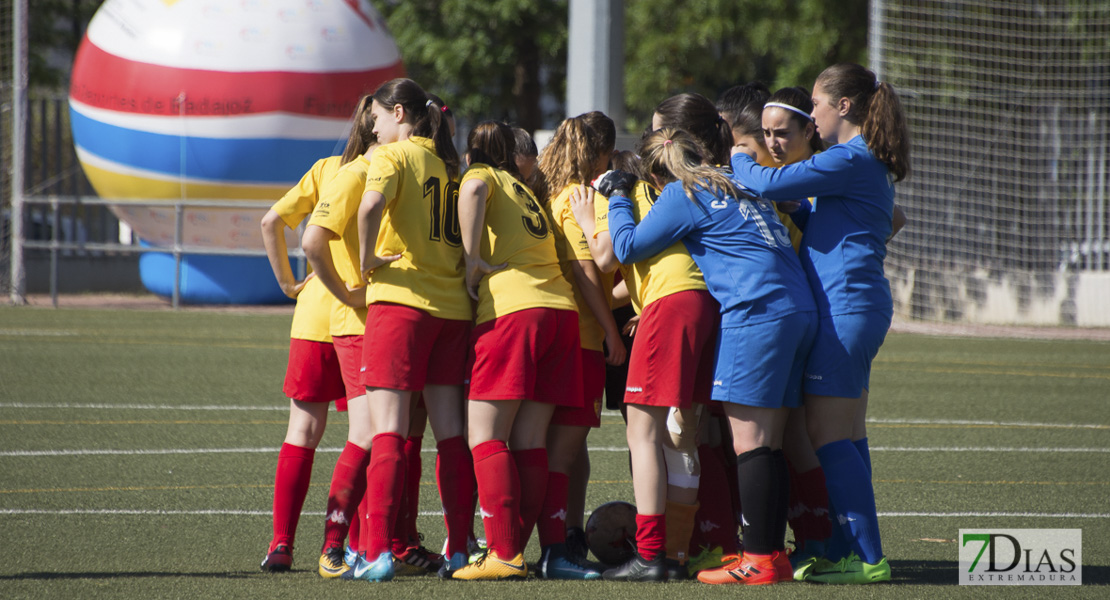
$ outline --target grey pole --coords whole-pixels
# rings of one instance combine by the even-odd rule
[[[620,129],[624,118],[623,68],[624,12],[623,2],[619,0],[571,0],[569,7],[567,89],[566,113],[568,117],[596,110],[603,111],[615,121]]]
[[[11,184],[12,194],[11,205],[11,272],[10,299],[12,304],[25,304],[25,277],[23,253],[24,158],[24,144],[26,132],[26,122],[28,78],[28,19],[27,0],[15,0],[13,7],[13,33],[12,37],[13,59],[13,105],[12,150],[13,154]]]

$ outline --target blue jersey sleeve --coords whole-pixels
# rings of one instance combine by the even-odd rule
[[[755,160],[743,153],[734,154],[731,162],[734,179],[766,199],[778,201],[828,195],[840,195],[847,191],[851,181],[852,153],[842,145],[837,145],[804,161],[778,168],[760,166]]]
[[[608,218],[611,238],[615,256],[623,264],[627,265],[652,257],[682,238],[695,229],[695,219],[689,208],[694,205],[681,191],[677,194],[669,193],[665,191],[638,225],[634,222],[631,200],[622,196],[615,196],[610,199]],[[681,201],[691,206],[682,206]]]

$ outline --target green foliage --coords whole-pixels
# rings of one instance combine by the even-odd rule
[[[669,96],[683,92],[698,92],[712,99],[729,87],[752,80],[762,80],[772,88],[797,85],[810,87],[817,74],[828,65],[843,61],[863,62],[867,42],[867,0],[785,0],[777,3],[760,0],[697,0],[684,3],[679,11],[672,0],[630,0],[626,7],[626,63],[625,82],[629,119],[627,127],[634,131],[647,125],[655,105]]]
[[[542,126],[545,116],[541,111],[541,100],[544,94],[563,99],[567,32],[567,1],[492,0],[391,0],[377,4],[394,35],[409,75],[427,89],[442,96],[462,118],[473,119],[497,118],[517,123],[529,130]]]

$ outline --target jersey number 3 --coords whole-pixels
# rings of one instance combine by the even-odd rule
[[[527,216],[522,216],[521,219],[527,232],[534,237],[540,239],[545,239],[549,233],[547,221],[544,216],[543,211],[535,199],[534,195],[519,184],[514,182],[513,184],[514,192],[521,198],[525,199],[525,206],[530,214]]]
[[[430,228],[429,239],[434,242],[444,242],[453,247],[459,247],[462,243],[461,229],[458,212],[459,183],[450,180],[445,187],[441,187],[441,183],[439,177],[430,177],[423,186],[423,194],[430,204]]]

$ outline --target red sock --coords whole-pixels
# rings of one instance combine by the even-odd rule
[[[373,451],[366,477],[366,492],[368,499],[368,507],[366,520],[360,533],[362,544],[365,548],[366,556],[372,560],[390,549],[391,534],[398,510],[401,493],[404,488],[406,468],[404,454],[404,437],[391,432],[374,436],[372,443]]]
[[[828,508],[829,504],[824,472],[821,466],[802,473],[791,473],[790,489],[792,499],[796,493],[800,502],[806,509],[801,525],[802,533],[795,529],[795,535],[799,542],[806,540],[827,540],[832,534]]]
[[[520,482],[512,454],[508,450],[505,442],[500,440],[493,440],[479,444],[473,449],[474,467],[479,495],[482,516],[486,534],[488,548],[502,558],[511,559],[521,552],[519,544],[520,519],[519,508]]]
[[[348,533],[351,521],[358,513],[357,506],[364,494],[366,486],[365,474],[370,458],[370,452],[348,441],[337,461],[332,477],[326,509],[325,533],[322,553],[332,547],[341,547]]]
[[[569,478],[567,474],[551,471],[548,476],[546,493],[537,525],[541,548],[566,541],[566,526],[567,504],[569,485]]]
[[[348,545],[353,549],[357,551],[364,551],[362,544],[360,534],[367,510],[367,497],[364,492],[359,500],[356,510],[356,513],[352,519],[348,532]]]
[[[665,554],[666,550],[666,540],[665,515],[646,515],[636,514],[636,521],[637,530],[636,535],[637,550],[640,556],[647,560],[651,560],[660,555]]]
[[[310,482],[315,449],[284,443],[279,452],[275,477],[273,505],[273,537],[269,550],[272,551],[278,544],[285,544],[292,547],[298,522]]]
[[[437,442],[436,477],[442,504],[444,508],[444,518],[448,539],[447,557],[457,553],[467,553],[467,539],[472,533],[473,528],[474,500],[476,485],[474,477],[474,462],[465,440],[462,435]]]
[[[402,555],[408,547],[416,544],[418,539],[416,527],[416,519],[418,512],[420,478],[422,473],[420,461],[420,453],[422,442],[422,437],[412,437],[406,438],[403,452],[405,457],[406,471],[405,484],[401,492],[396,519],[393,526],[391,540],[391,549],[395,555]]]
[[[520,516],[521,520],[519,549],[523,550],[526,547],[544,504],[548,479],[548,471],[547,452],[545,447],[512,452],[516,464],[520,488]]]
[[[691,542],[691,554],[695,555],[701,552],[701,547],[712,548],[721,547],[726,554],[734,554],[737,550],[737,525],[733,512],[726,468],[718,451],[708,445],[698,445],[698,453],[701,466],[701,476],[697,499],[700,505],[695,518],[695,526]]]

